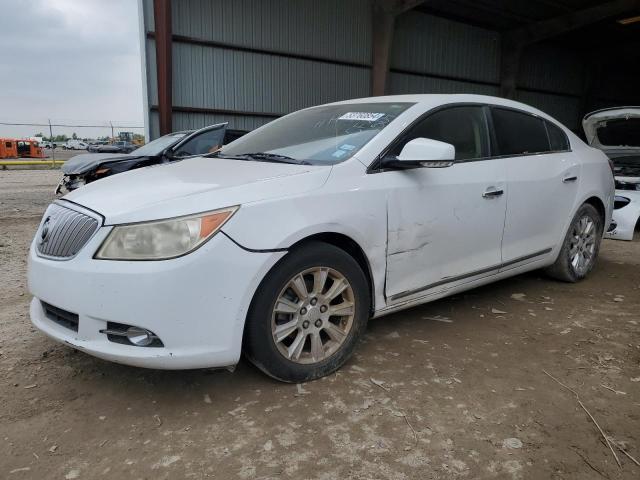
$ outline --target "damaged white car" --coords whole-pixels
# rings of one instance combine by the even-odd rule
[[[583,121],[583,127],[588,141],[591,146],[601,149],[612,161],[615,176],[616,194],[612,221],[607,230],[606,237],[621,240],[633,240],[634,233],[640,221],[640,107],[619,107],[599,110],[586,115]]]
[[[605,225],[610,223],[615,188],[608,159],[549,116],[527,105],[504,99],[473,95],[406,95],[353,100],[309,108],[286,115],[234,141],[215,154],[130,171],[88,184],[55,201],[45,212],[29,253],[29,286],[33,297],[30,313],[33,324],[54,339],[101,358],[136,366],[173,369],[235,366],[242,352],[265,373],[283,381],[301,382],[334,372],[351,356],[371,319],[534,269],[545,268],[553,277],[573,283],[586,277],[594,267]]]

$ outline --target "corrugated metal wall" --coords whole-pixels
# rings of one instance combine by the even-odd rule
[[[399,16],[396,22],[396,31],[394,36],[391,69],[409,71],[426,74],[431,74],[461,79],[471,83],[475,82],[484,83],[488,82],[497,83],[499,79],[500,47],[498,33],[414,11],[410,11]]]
[[[253,129],[282,114],[313,105],[370,95],[371,33],[371,8],[368,0],[181,0],[172,2],[172,26],[174,38],[173,49],[173,130],[194,128],[221,121],[228,121],[233,128]],[[149,105],[157,105],[157,92],[155,76],[155,44],[153,39],[147,39]],[[158,135],[158,115],[152,109],[149,122],[152,138]],[[213,112],[200,113],[190,112],[191,108],[232,111],[224,114]],[[152,18],[152,0],[144,0],[146,18]],[[146,29],[153,32],[153,22],[146,21]]]
[[[286,57],[179,43],[174,43],[173,52],[173,104],[180,106],[281,114],[316,104],[367,95],[369,87],[369,73],[368,69]]]
[[[248,129],[256,128],[281,114],[312,105],[370,95],[372,50],[372,20],[370,0],[174,0],[172,4],[173,56],[173,129],[196,128],[214,122],[229,121],[232,127]],[[397,20],[387,89],[391,94],[414,93],[474,93],[498,96],[500,71],[500,33],[412,10],[399,16]],[[547,112],[573,129],[580,129],[586,69],[585,61],[573,52],[554,45],[542,44],[527,48],[521,62],[517,98]],[[147,85],[149,105],[158,105],[154,38],[146,38]],[[621,77],[609,80],[601,99],[592,100],[596,105],[613,103],[630,88],[629,80]],[[142,0],[147,32],[153,32],[153,0]],[[158,135],[158,114],[152,108],[149,117],[152,138]],[[198,113],[189,110],[194,108],[214,110]]]
[[[500,58],[500,33],[414,11],[409,11],[398,18],[391,65],[390,92],[395,94],[408,93],[474,93],[499,96]],[[584,62],[572,52],[543,45],[527,49],[522,59],[518,85],[518,99],[550,114],[574,130],[579,127],[580,99],[583,88]]]
[[[369,63],[371,55],[371,21],[369,0],[180,0],[173,2],[173,33],[227,44],[348,61]]]
[[[574,52],[560,47],[546,44],[528,46],[523,55],[518,81],[517,100],[530,104],[551,115],[572,129],[577,130],[581,129],[580,118],[584,113],[580,111],[582,107],[582,97],[585,86],[585,60]]]
[[[414,93],[473,93],[489,95],[497,95],[499,89],[497,85],[499,73],[499,35],[495,32],[417,12],[408,12],[397,18],[390,70],[389,86],[388,91],[393,94]]]

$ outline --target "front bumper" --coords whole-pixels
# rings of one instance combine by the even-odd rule
[[[34,297],[29,310],[33,324],[50,337],[87,353],[107,360],[135,366],[164,369],[180,369],[235,366],[240,356],[244,323],[251,299],[262,278],[285,252],[258,253],[245,251],[220,232],[198,250],[180,258],[162,261],[109,261],[92,259],[93,255],[112,227],[102,227],[74,258],[65,262],[38,257],[33,243],[30,250],[28,276],[29,288]],[[141,347],[112,342],[100,330],[106,329],[108,321],[150,329],[162,340],[164,347]],[[46,316],[42,302],[78,315],[78,332],[63,326]]]

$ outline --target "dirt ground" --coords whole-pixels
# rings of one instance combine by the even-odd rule
[[[621,448],[640,461],[640,238],[633,242],[604,241],[597,268],[586,281],[575,285],[556,283],[535,272],[370,322],[368,332],[353,358],[336,375],[304,385],[286,385],[271,380],[243,361],[233,374],[225,371],[155,371],[121,366],[96,359],[49,340],[31,326],[28,316],[29,295],[25,276],[28,245],[59,178],[59,171],[0,171],[0,479],[186,478],[253,479],[453,479],[639,479],[640,468],[621,452]],[[585,408],[616,445],[620,468]],[[574,390],[579,398],[552,379],[550,375]]]

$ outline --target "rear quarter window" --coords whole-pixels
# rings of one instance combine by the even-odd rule
[[[523,155],[546,152],[550,151],[550,145],[544,120],[535,116],[526,113],[508,109],[500,108],[492,108],[492,118],[497,141],[498,150],[497,154],[503,156]]]
[[[546,125],[549,137],[550,147],[551,151],[566,151],[570,150],[569,142],[567,137],[560,127],[550,122],[546,121]]]

